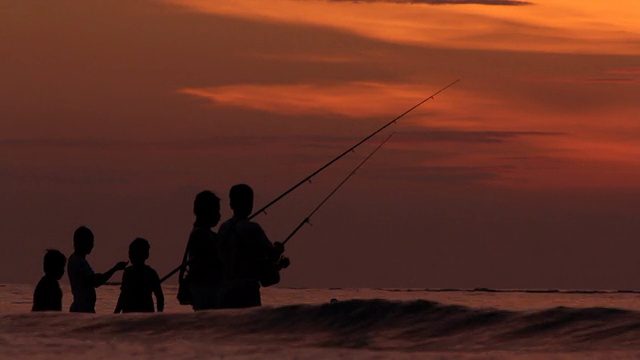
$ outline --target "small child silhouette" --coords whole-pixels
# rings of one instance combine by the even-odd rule
[[[148,241],[142,238],[137,238],[131,242],[129,249],[129,257],[131,264],[124,271],[122,279],[121,292],[114,313],[139,312],[154,312],[154,305],[151,293],[155,294],[157,311],[162,313],[164,306],[164,297],[157,272],[145,263],[149,256],[150,246]]]
[[[33,302],[32,311],[62,311],[62,292],[58,282],[62,277],[65,271],[65,265],[67,260],[64,254],[57,250],[49,249],[44,256],[44,275],[36,286],[33,297]]]

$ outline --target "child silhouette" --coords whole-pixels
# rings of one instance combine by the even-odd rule
[[[131,265],[126,268],[123,275],[120,295],[114,313],[141,312],[154,312],[154,304],[151,293],[155,294],[157,311],[162,313],[164,306],[164,297],[157,272],[145,263],[149,256],[150,245],[148,241],[142,238],[137,238],[131,242],[129,249],[129,257]]]
[[[92,231],[88,227],[80,226],[74,233],[74,252],[69,258],[67,266],[67,271],[73,295],[73,302],[70,308],[70,312],[76,312],[95,313],[96,295],[95,288],[105,284],[116,271],[124,270],[128,262],[119,262],[105,273],[94,273],[86,258],[92,251],[94,247],[94,236]]]
[[[44,262],[43,266],[45,275],[41,279],[34,290],[32,311],[62,311],[62,297],[63,295],[58,282],[62,277],[65,271],[66,257],[60,251],[49,249],[44,256]]]

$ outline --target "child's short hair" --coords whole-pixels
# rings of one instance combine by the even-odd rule
[[[92,241],[94,240],[94,236],[91,230],[85,226],[81,226],[75,230],[73,237],[74,249],[85,247],[88,241]]]
[[[150,249],[150,245],[148,241],[146,239],[142,238],[136,238],[130,243],[129,248],[129,256],[131,257],[135,257],[140,255],[141,254],[148,254],[148,253]]]
[[[54,274],[64,270],[65,265],[67,260],[66,256],[59,251],[54,249],[48,249],[44,257],[43,265],[44,273],[47,274]]]
[[[208,190],[204,190],[196,195],[194,202],[194,215],[199,216],[205,215],[211,212],[220,207],[220,198],[212,192]]]

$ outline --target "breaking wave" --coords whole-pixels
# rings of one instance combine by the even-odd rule
[[[573,289],[575,290],[567,289],[499,289],[479,287],[479,288],[468,289],[462,288],[436,288],[414,289],[405,289],[381,288],[375,289],[380,291],[395,292],[464,292],[497,293],[521,293],[544,294],[640,294],[640,290],[587,290]]]
[[[548,350],[596,349],[640,349],[640,312],[611,308],[575,308],[559,307],[538,311],[510,311],[491,309],[479,309],[427,301],[400,302],[383,300],[351,300],[323,305],[298,305],[239,310],[224,310],[193,313],[101,315],[91,315],[60,313],[5,315],[1,317],[0,328],[4,334],[55,338],[59,337],[93,341],[118,338],[134,341],[147,341],[161,343],[177,339],[183,341],[220,344],[249,341],[253,344],[288,346],[306,346],[407,351],[542,349]]]

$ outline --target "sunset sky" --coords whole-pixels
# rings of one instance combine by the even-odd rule
[[[230,217],[227,192],[234,183],[248,183],[255,189],[257,209],[377,128],[452,81],[462,79],[271,208],[256,218],[273,241],[282,240],[391,130],[396,134],[311,220],[286,247],[293,265],[283,273],[283,287],[451,287],[640,289],[640,1],[560,0],[520,1],[498,0],[134,0],[0,1],[0,282],[35,283],[40,278],[43,250],[56,247],[69,255],[72,251],[72,233],[80,224],[92,228],[96,236],[96,247],[89,260],[98,272],[127,257],[128,242],[139,236],[151,241],[150,263],[162,276],[179,263],[193,221],[192,202],[196,192],[208,188],[222,197],[223,219]]]

